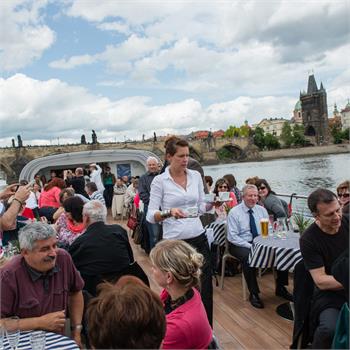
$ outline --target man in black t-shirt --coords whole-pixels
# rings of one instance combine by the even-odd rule
[[[342,217],[342,212],[338,199],[334,193],[325,189],[317,189],[308,196],[308,206],[315,218],[315,222],[305,231],[300,240],[300,247],[306,268],[310,273],[315,284],[315,289],[312,302],[311,320],[315,322],[316,329],[313,338],[312,348],[321,349],[330,348],[334,334],[337,320],[339,312],[343,304],[348,301],[348,297],[342,286],[334,277],[331,272],[332,265],[339,255],[342,254],[349,244],[349,224],[347,219]]]

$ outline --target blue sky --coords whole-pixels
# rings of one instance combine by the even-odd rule
[[[225,129],[230,125],[241,125],[246,119],[251,124],[259,122],[263,117],[279,117],[290,118],[300,90],[306,89],[308,75],[313,69],[318,85],[322,81],[328,93],[329,115],[335,102],[341,110],[350,96],[350,70],[346,58],[350,56],[349,31],[349,1],[193,1],[43,0],[2,0],[0,4],[0,18],[3,29],[0,33],[0,139],[3,145],[10,145],[13,138],[20,133],[25,144],[47,144],[58,139],[62,142],[78,142],[82,133],[89,137],[94,128],[100,141],[124,140],[124,135],[132,139],[141,139],[143,133],[148,137],[154,134],[185,133],[200,129]]]

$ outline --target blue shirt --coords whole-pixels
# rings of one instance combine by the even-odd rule
[[[240,204],[231,209],[228,215],[227,220],[227,238],[229,242],[237,246],[249,248],[251,247],[251,243],[253,239],[252,234],[250,229],[249,210],[250,208],[245,205],[244,200]],[[268,213],[265,208],[259,205],[255,205],[252,209],[253,211],[253,215],[259,235],[261,234],[260,219],[265,218],[269,218]]]

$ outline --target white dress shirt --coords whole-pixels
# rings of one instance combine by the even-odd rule
[[[104,187],[101,177],[102,170],[100,166],[98,165],[96,165],[97,169],[92,171],[90,175],[90,181],[95,183],[99,192],[103,193],[105,188]]]
[[[154,216],[157,211],[162,210],[169,210],[173,208],[178,208],[184,210],[191,207],[197,207],[200,214],[206,212],[206,204],[204,201],[204,193],[203,182],[200,173],[194,170],[186,169],[187,177],[187,182],[186,189],[176,183],[171,176],[169,170],[168,166],[163,173],[155,177],[151,184],[150,199],[146,220],[151,223],[156,223]],[[174,217],[163,220],[163,238],[168,239],[187,239],[199,236],[204,230],[201,222],[199,216],[194,218],[175,219]]]
[[[251,243],[253,239],[250,228],[249,209],[245,204],[243,200],[240,204],[231,209],[228,215],[227,220],[227,238],[229,242],[236,246],[251,248]],[[259,205],[255,205],[252,209],[253,211],[253,215],[258,232],[259,236],[261,234],[260,219],[264,218],[268,219],[269,217],[268,213],[265,208]]]

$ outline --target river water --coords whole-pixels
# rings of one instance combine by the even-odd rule
[[[266,179],[272,189],[277,193],[285,193],[289,194],[294,193],[307,196],[315,189],[319,187],[323,187],[334,191],[339,183],[349,178],[349,154],[338,154],[336,155],[326,155],[300,158],[271,160],[260,162],[251,162],[230,164],[211,166],[204,166],[205,175],[209,175],[213,177],[214,181],[226,174],[230,173],[235,176],[239,188],[242,188],[245,182],[248,177],[256,176]],[[305,206],[305,201],[299,200],[301,208]],[[293,207],[297,204],[293,202]]]

